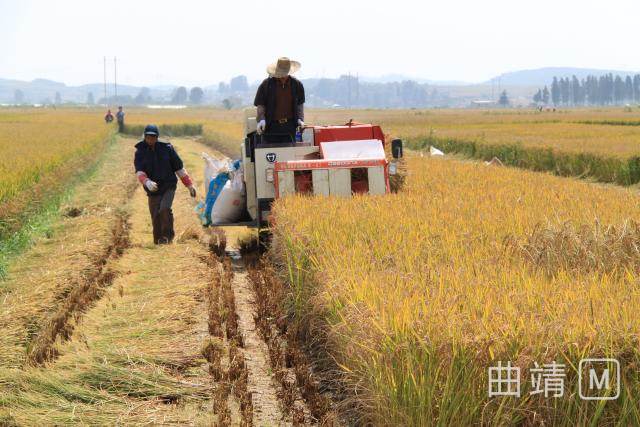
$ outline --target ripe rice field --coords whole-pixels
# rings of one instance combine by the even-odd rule
[[[455,110],[361,111],[347,112],[350,116],[359,121],[381,123],[388,132],[405,140],[408,147],[418,150],[428,150],[433,146],[447,153],[487,161],[498,158],[503,164],[563,176],[571,176],[587,178],[601,182],[631,185],[640,182],[640,157],[639,152],[640,134],[639,109],[630,107],[623,109],[578,109],[553,111],[521,110]],[[340,114],[334,111],[325,111],[309,115],[319,121],[326,120]]]
[[[605,109],[573,109],[541,112],[528,110],[307,110],[306,122],[312,124],[327,124],[346,123],[349,119],[380,124],[390,134],[403,139],[410,144],[415,144],[425,139],[431,139],[436,142],[451,140],[473,141],[489,145],[520,145],[526,148],[547,149],[565,153],[586,153],[624,159],[638,154],[640,139],[640,109],[627,110],[619,108]],[[174,125],[186,123],[201,124],[204,138],[224,147],[226,141],[242,139],[242,111],[204,108],[173,110],[132,108],[127,110],[126,124],[143,125],[152,122],[158,124]],[[225,147],[235,156],[234,146]],[[615,124],[628,124],[628,126],[615,126]]]
[[[0,279],[5,275],[7,262],[10,256],[18,253],[31,242],[33,233],[46,231],[48,221],[57,214],[58,206],[69,188],[80,179],[90,173],[100,156],[113,140],[114,127],[105,125],[96,114],[83,110],[69,110],[1,109],[0,114],[0,197]]]
[[[9,110],[0,114],[0,173],[0,205],[17,195],[21,191],[37,183],[41,177],[64,165],[65,161],[98,152],[103,148],[112,127],[104,126],[94,114],[80,111],[50,110]]]
[[[640,130],[637,126],[640,116],[640,109],[636,108],[629,111],[619,108],[613,109],[577,109],[539,112],[532,110],[394,110],[357,110],[353,111],[333,110],[314,111],[308,114],[307,119],[310,123],[344,121],[345,115],[357,121],[380,123],[386,131],[397,137],[414,142],[430,136],[436,139],[457,139],[478,141],[488,144],[500,145],[518,143],[525,147],[538,148],[551,148],[559,151],[577,153],[590,153],[621,157],[638,155],[640,140]],[[605,122],[635,124],[635,126],[619,126],[600,124]]]
[[[300,335],[311,341],[321,339],[313,348],[326,348],[348,389],[357,390],[361,407],[357,415],[376,425],[621,425],[640,425],[640,411],[637,405],[640,384],[637,307],[640,302],[639,197],[635,191],[600,187],[583,182],[524,171],[451,160],[409,157],[406,190],[386,197],[358,197],[338,202],[330,198],[289,197],[276,204],[273,255],[290,287],[289,307]],[[578,398],[577,372],[579,359],[587,357],[616,357],[622,365],[623,384],[620,397],[603,405]],[[533,394],[528,380],[535,361],[541,365],[555,361],[567,365],[564,398]],[[522,397],[488,397],[488,368],[500,361],[522,367]]]

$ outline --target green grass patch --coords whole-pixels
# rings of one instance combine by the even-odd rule
[[[599,125],[622,126],[640,126],[640,120],[582,120],[584,121],[579,121],[573,122],[578,124],[595,125]]]
[[[203,125],[199,123],[182,123],[180,124],[164,124],[158,125],[161,139],[163,136],[168,137],[198,136],[203,133]],[[126,125],[125,123],[123,133],[129,135],[137,137],[142,137],[144,131],[145,125]]]

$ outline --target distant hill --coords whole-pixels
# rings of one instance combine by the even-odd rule
[[[104,85],[100,83],[89,84],[77,86],[67,86],[66,84],[46,79],[35,79],[29,82],[25,81],[5,79],[0,78],[0,102],[8,103],[13,102],[15,91],[19,89],[23,92],[26,103],[41,103],[45,102],[49,103],[55,99],[56,92],[60,93],[63,102],[77,102],[81,103],[86,101],[88,93],[92,93],[96,101],[104,96]],[[118,95],[134,97],[139,93],[141,87],[126,85],[118,85]],[[161,87],[150,87],[153,96],[168,96],[177,86],[163,86]],[[107,90],[107,96],[114,96],[114,88],[113,83],[108,83]]]
[[[499,83],[502,85],[519,86],[535,86],[540,87],[550,84],[554,76],[560,77],[570,77],[574,75],[579,79],[585,78],[589,75],[593,75],[598,76],[608,74],[619,75],[624,78],[628,75],[632,76],[639,73],[631,71],[609,70],[582,68],[560,67],[548,67],[532,70],[524,70],[505,73],[495,77],[484,84]]]

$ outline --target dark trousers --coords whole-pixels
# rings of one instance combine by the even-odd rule
[[[285,123],[280,123],[276,121],[272,121],[268,123],[264,133],[266,133],[265,137],[266,141],[270,143],[291,142],[295,143],[295,139],[297,123],[294,123],[292,118]]]
[[[159,195],[154,195],[148,196],[149,211],[150,211],[153,227],[154,244],[169,243],[173,240],[175,234],[173,226],[173,214],[171,208],[176,189],[170,189]]]
[[[119,133],[123,133],[124,129],[124,122],[120,122],[119,120],[118,125],[118,131]]]

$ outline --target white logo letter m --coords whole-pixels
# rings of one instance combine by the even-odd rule
[[[620,394],[621,375],[620,368],[620,363],[615,359],[610,358],[604,359],[588,358],[582,359],[579,363],[579,396],[584,400],[614,400],[618,398]],[[588,370],[589,374],[589,389],[593,395],[591,395],[583,389],[587,386],[586,375]],[[598,371],[603,371],[599,378]],[[609,387],[616,387],[613,390]],[[611,369],[615,366],[615,370]],[[615,395],[611,395],[614,391]]]
[[[599,381],[595,369],[590,369],[590,378],[589,387],[592,391],[594,388],[594,382],[599,391],[603,388],[601,387],[606,384],[606,389],[609,389],[609,369],[605,369],[602,374],[602,375]]]

